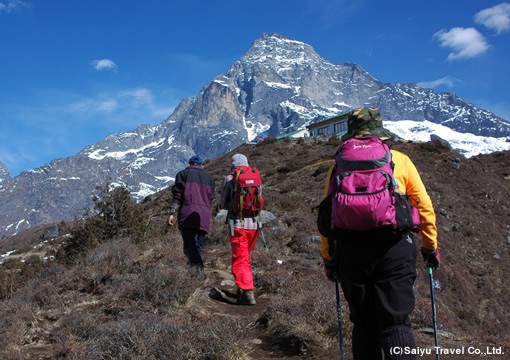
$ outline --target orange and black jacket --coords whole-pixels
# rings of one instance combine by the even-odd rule
[[[418,207],[420,215],[422,245],[424,249],[437,250],[437,238],[436,217],[431,200],[416,168],[408,156],[396,150],[392,150],[392,160],[395,165],[394,170],[394,176],[398,186],[398,191],[409,196],[413,205]],[[322,244],[321,255],[325,261],[331,261],[332,257],[328,252],[329,246],[328,239],[322,235],[321,240]],[[330,169],[327,176],[324,195],[326,197],[329,193],[330,180],[334,169],[334,163]]]

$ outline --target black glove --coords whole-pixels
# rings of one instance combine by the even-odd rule
[[[324,272],[329,281],[335,281],[338,279],[337,268],[335,263],[331,262],[324,260]]]
[[[427,267],[432,267],[433,269],[437,269],[440,265],[440,254],[439,249],[433,250],[422,248],[421,251],[422,255]]]

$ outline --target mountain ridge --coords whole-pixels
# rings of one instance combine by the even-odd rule
[[[218,75],[203,87],[196,96],[183,99],[169,117],[156,126],[142,125],[130,131],[112,134],[97,143],[88,146],[74,156],[55,160],[36,169],[32,169],[12,178],[5,176],[0,184],[0,236],[10,235],[34,225],[81,216],[84,208],[92,206],[91,195],[96,187],[107,182],[127,187],[136,199],[140,200],[168,186],[177,172],[185,166],[188,158],[197,152],[212,160],[258,135],[277,136],[301,129],[313,122],[330,117],[360,106],[375,106],[380,108],[386,120],[427,120],[477,135],[510,137],[510,124],[486,110],[480,110],[451,93],[439,93],[410,84],[384,84],[373,77],[360,66],[352,63],[333,64],[320,56],[310,45],[276,34],[265,34],[255,41],[251,48],[223,74]]]

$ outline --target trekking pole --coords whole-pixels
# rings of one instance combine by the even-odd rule
[[[259,213],[259,218],[257,220],[257,225],[259,232],[260,230],[260,235],[262,239],[264,246],[265,250],[268,251],[269,251],[268,245],[267,245],[264,234],[262,230],[262,224],[260,216],[261,213]]]
[[[338,325],[339,347],[341,356],[341,360],[344,360],[344,344],[343,340],[342,319],[342,313],[340,299],[339,285],[338,276],[339,275],[335,274],[335,285],[336,297],[337,315]]]
[[[436,360],[439,360],[439,347],[438,338],[437,321],[437,317],[435,299],[434,281],[433,278],[433,271],[432,266],[428,268],[431,297],[432,310],[433,316],[433,323],[434,331]]]
[[[264,246],[264,248],[267,250],[265,251],[269,251],[268,245],[267,245],[264,234],[261,228],[260,231],[261,236]]]

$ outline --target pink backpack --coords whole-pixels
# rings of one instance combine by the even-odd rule
[[[351,138],[341,144],[335,155],[336,168],[333,174],[331,190],[332,204],[331,227],[336,229],[358,231],[380,229],[386,229],[398,231],[417,231],[419,227],[419,215],[416,208],[411,207],[408,196],[396,193],[396,183],[394,179],[391,150],[388,144],[382,141],[377,137],[371,136],[360,138]]]

